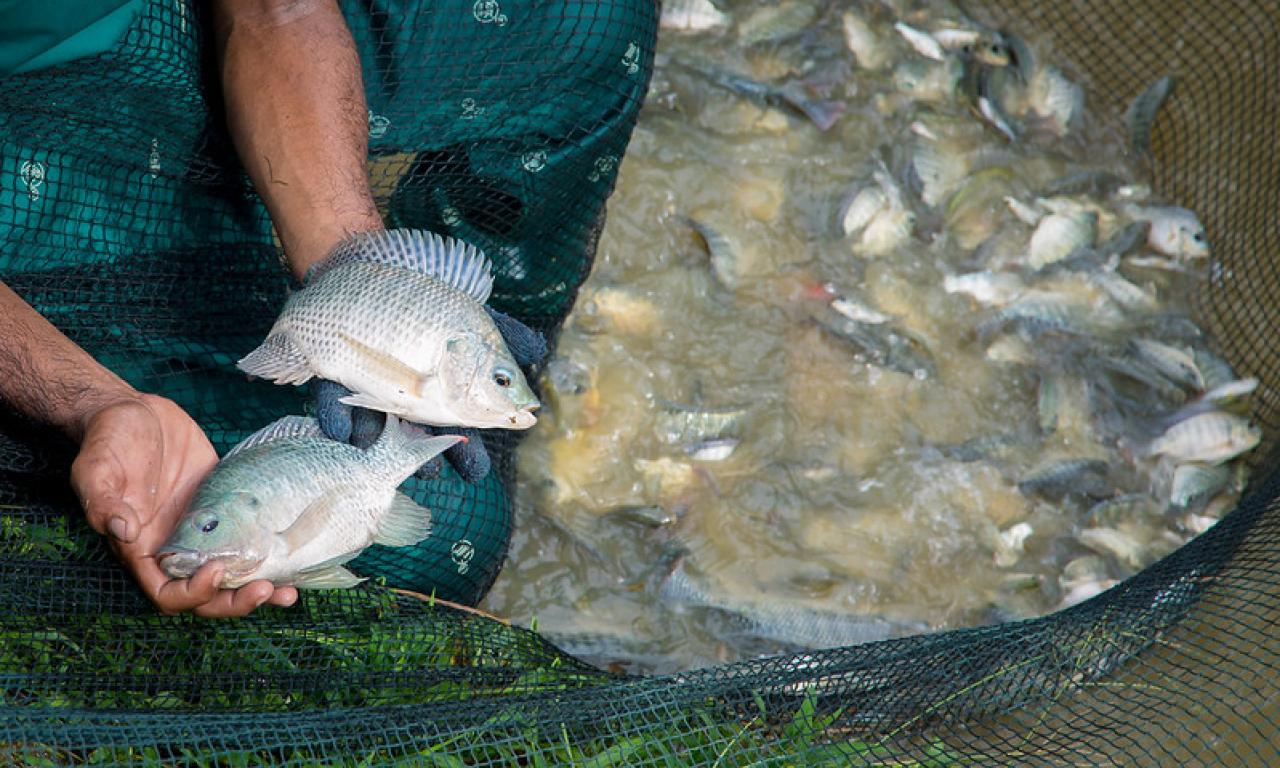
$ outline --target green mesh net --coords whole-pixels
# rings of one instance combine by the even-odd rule
[[[1155,77],[1173,72],[1180,82],[1153,133],[1156,191],[1199,212],[1215,244],[1216,261],[1200,293],[1200,312],[1238,372],[1262,379],[1253,414],[1268,435],[1243,502],[1217,526],[1153,567],[1089,602],[1039,620],[749,662],[658,678],[615,677],[565,656],[531,632],[373,587],[305,597],[297,607],[219,622],[157,615],[83,521],[65,481],[72,446],[10,413],[0,419],[0,752],[6,764],[286,765],[879,766],[1010,765],[1275,765],[1280,759],[1277,611],[1276,448],[1280,359],[1267,334],[1280,305],[1277,250],[1280,5],[1273,3],[1086,3],[976,2],[966,11],[995,26],[1047,32],[1101,120],[1118,121],[1127,102]],[[0,276],[68,334],[138,386],[173,398],[196,417],[220,451],[279,414],[304,410],[305,395],[233,375],[231,363],[263,337],[286,288],[268,222],[211,111],[202,9],[158,0],[148,4],[113,51],[0,82]],[[418,9],[401,2],[344,4],[364,61],[375,187],[388,222],[455,234],[481,245],[496,263],[496,306],[544,330],[554,330],[589,267],[601,210],[645,90],[653,52],[657,8],[640,2],[445,2]],[[499,471],[478,488],[449,476],[411,489],[437,511],[437,534],[418,548],[367,552],[359,565],[389,582],[467,603],[479,599],[498,570],[508,536],[512,439],[495,436]]]

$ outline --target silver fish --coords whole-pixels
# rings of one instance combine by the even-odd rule
[[[1203,258],[1209,255],[1209,243],[1206,230],[1192,211],[1177,206],[1147,206],[1127,205],[1122,209],[1132,220],[1150,222],[1148,245],[1163,255],[1181,258]]]
[[[739,436],[748,415],[748,408],[740,406],[708,407],[681,404],[657,398],[657,423],[659,433],[665,441],[675,444],[692,445]]]
[[[390,415],[380,437],[367,451],[326,438],[313,418],[290,416],[277,421],[235,446],[203,481],[178,526],[156,555],[161,568],[173,578],[186,578],[207,562],[221,562],[227,570],[220,586],[231,589],[258,579],[307,588],[346,588],[362,580],[342,566],[370,545],[411,546],[430,534],[431,513],[395,488],[425,462],[463,439],[457,436],[431,437],[414,428],[409,433]]]
[[[1130,345],[1138,357],[1152,366],[1172,382],[1187,389],[1198,391],[1204,389],[1204,382],[1191,354],[1174,346],[1150,339],[1138,338],[1130,341]]]
[[[1117,527],[1128,522],[1155,519],[1161,512],[1153,499],[1145,493],[1131,493],[1100,501],[1095,504],[1086,512],[1085,522],[1088,527]]]
[[[718,69],[713,65],[704,66],[672,59],[667,62],[667,67],[691,73],[737,95],[761,104],[781,107],[808,118],[822,131],[830,129],[845,111],[847,104],[841,100],[829,100],[809,97],[803,82],[791,81],[778,85],[762,82],[743,75]]]
[[[1196,464],[1181,464],[1174,471],[1171,484],[1169,501],[1172,506],[1182,509],[1197,508],[1202,506],[1227,487],[1233,476],[1232,468],[1224,464],[1208,466]]]
[[[677,32],[703,32],[723,29],[727,27],[730,20],[729,15],[721,11],[709,0],[668,0],[662,4],[660,23],[662,29]]]
[[[946,53],[941,44],[929,34],[902,22],[894,24],[894,28],[916,52],[925,57],[937,61],[945,61]]]
[[[1246,419],[1223,412],[1214,411],[1200,414],[1176,423],[1148,445],[1146,452],[1147,456],[1166,455],[1180,462],[1200,462],[1208,464],[1216,464],[1224,462],[1251,450],[1260,442],[1262,436],[1261,429],[1249,423]]]
[[[303,288],[291,294],[263,344],[237,363],[241,371],[282,384],[299,384],[316,377],[337,381],[354,392],[341,402],[401,416],[411,421],[435,425],[527,429],[537,422],[533,412],[540,405],[484,306],[493,284],[488,259],[472,245],[411,229],[356,235],[341,245],[327,261],[310,268]]]
[[[693,581],[680,562],[660,584],[658,594],[662,599],[675,603],[720,611],[736,619],[735,633],[760,639],[811,649],[832,648],[871,642],[926,631],[923,625],[893,622],[883,618],[800,607],[780,601],[737,600],[717,597]]]
[[[794,36],[809,28],[818,15],[818,5],[802,0],[782,0],[781,2],[764,5],[758,8],[738,25],[738,39],[743,46],[750,46],[759,43],[779,40]]]
[[[1049,498],[1059,498],[1072,494],[1101,497],[1111,492],[1114,487],[1107,477],[1108,467],[1106,462],[1097,459],[1069,458],[1060,460],[1051,460],[1036,466],[1018,481],[1018,488],[1024,495],[1040,495]]]

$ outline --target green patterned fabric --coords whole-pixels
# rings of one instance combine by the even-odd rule
[[[223,127],[210,69],[205,10],[196,4],[150,2],[114,47],[96,55],[0,82],[0,277],[62,330],[138,388],[175,399],[205,428],[220,452],[277,417],[306,409],[306,393],[245,380],[232,366],[264,337],[287,292],[286,280],[264,208],[237,162]],[[483,248],[496,265],[493,305],[546,332],[557,326],[590,267],[593,236],[646,88],[654,34],[653,9],[640,4],[558,2],[526,4],[441,0],[409,3],[348,2],[342,5],[362,58],[368,103],[373,182],[389,223],[454,234]],[[406,491],[435,510],[434,536],[414,548],[373,548],[352,565],[358,572],[386,577],[387,583],[469,604],[480,600],[502,565],[512,524],[508,491],[515,435],[489,435],[499,470],[475,486],[448,471],[436,481],[412,481]]]

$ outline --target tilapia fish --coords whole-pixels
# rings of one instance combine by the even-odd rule
[[[457,436],[431,437],[411,427],[407,431],[392,415],[379,438],[367,451],[324,437],[315,419],[289,415],[250,436],[226,455],[203,482],[173,534],[156,555],[162,569],[173,578],[187,578],[205,563],[220,562],[227,568],[220,587],[234,588],[259,579],[306,588],[347,588],[362,581],[342,566],[371,544],[408,547],[425,539],[430,533],[431,513],[395,488],[426,461],[463,439]]]
[[[344,243],[327,260],[309,269],[303,289],[291,294],[264,343],[237,363],[241,371],[282,384],[300,384],[317,377],[338,381],[354,393],[341,401],[431,425],[525,429],[537,422],[533,412],[540,405],[484,306],[492,287],[489,260],[471,245],[412,229],[356,235]]]

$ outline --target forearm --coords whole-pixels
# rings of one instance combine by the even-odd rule
[[[89,418],[104,406],[139,396],[136,391],[58,330],[8,287],[0,281],[0,398],[31,417],[56,426],[75,440],[79,441]]]
[[[214,4],[215,29],[229,129],[241,159],[271,215],[294,274],[299,277],[346,235],[382,227],[369,186],[367,167],[367,116],[358,55],[341,13],[334,0],[220,0]]]

